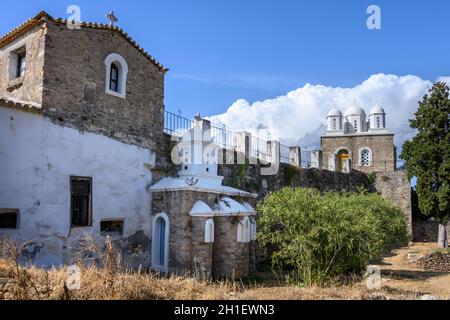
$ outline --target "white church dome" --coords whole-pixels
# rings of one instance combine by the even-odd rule
[[[331,109],[327,115],[327,117],[342,116],[342,112],[335,107],[332,109]]]
[[[345,116],[358,115],[365,115],[365,111],[360,107],[358,105],[354,104],[345,111]]]
[[[370,110],[370,115],[375,114],[385,114],[385,113],[384,109],[377,104]]]

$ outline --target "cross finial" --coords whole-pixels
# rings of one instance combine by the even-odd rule
[[[106,16],[110,22],[109,26],[114,27],[116,22],[118,22],[118,20],[113,11],[112,11],[108,13],[107,12]]]

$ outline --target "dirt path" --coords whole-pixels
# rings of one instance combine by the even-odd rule
[[[426,243],[415,243],[409,247],[395,250],[389,255],[385,257],[379,265],[382,270],[382,283],[384,287],[392,288],[412,292],[416,292],[421,295],[424,294],[430,294],[445,299],[450,299],[450,272],[435,272],[425,271],[417,266],[414,261],[417,255],[432,251],[438,249],[437,245]]]
[[[428,272],[418,267],[414,260],[417,255],[436,250],[437,246],[435,244],[415,243],[410,246],[396,250],[385,256],[376,264],[381,270],[381,289],[368,289],[365,280],[355,284],[347,286],[333,286],[326,288],[310,288],[288,287],[275,284],[271,285],[266,285],[259,288],[249,289],[237,295],[235,298],[240,299],[298,299],[302,300],[319,299],[343,299],[347,300],[360,299],[402,299],[404,300],[419,299],[426,294],[431,295],[438,299],[450,299],[450,273]]]

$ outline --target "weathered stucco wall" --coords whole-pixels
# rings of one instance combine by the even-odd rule
[[[83,134],[76,130],[53,124],[48,118],[38,115],[1,107],[0,112],[0,174],[2,183],[0,185],[0,208],[20,208],[19,221],[19,228],[15,230],[1,230],[0,235],[12,236],[21,240],[35,240],[35,263],[46,265],[68,263],[72,252],[81,237],[87,233],[100,234],[100,221],[104,219],[124,219],[124,238],[131,241],[139,240],[145,249],[150,231],[150,196],[146,189],[151,182],[151,173],[148,167],[154,165],[155,157],[152,151],[132,145],[128,145],[101,135],[88,133]],[[93,208],[92,227],[70,228],[70,178],[71,175],[93,177]],[[149,250],[142,255],[142,261],[149,261]]]
[[[84,27],[79,30],[71,30],[64,26],[58,26],[52,23],[47,23],[47,29],[45,53],[43,103],[45,114],[55,121],[65,125],[91,132],[97,132],[124,142],[155,149],[156,141],[163,133],[163,124],[164,74],[123,37],[113,31]],[[125,59],[128,65],[128,73],[126,91],[126,99],[105,93],[106,73],[105,58],[112,53],[117,53]]]
[[[19,101],[40,106],[42,102],[44,56],[45,38],[45,28],[41,25],[28,32],[23,36],[10,43],[4,47],[0,48],[0,97],[15,101]],[[17,50],[26,47],[26,62],[27,64],[25,76],[10,81],[10,71],[15,73],[16,66],[10,64],[11,54]]]

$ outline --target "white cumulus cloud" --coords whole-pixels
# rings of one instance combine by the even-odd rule
[[[263,101],[258,101],[251,103],[244,99],[240,99],[233,103],[225,113],[213,116],[209,118],[214,124],[225,124],[228,128],[239,131],[243,130],[254,132],[259,128],[263,127],[278,133],[281,140],[289,144],[294,144],[298,142],[307,144],[300,147],[312,148],[320,145],[320,135],[323,131],[327,113],[334,105],[343,112],[355,102],[363,108],[368,115],[371,108],[377,103],[385,109],[388,129],[396,134],[396,145],[400,148],[404,141],[412,136],[413,132],[409,127],[409,121],[418,107],[418,103],[431,87],[431,82],[412,75],[401,76],[382,74],[375,74],[357,86],[350,88],[333,87],[309,84],[281,96]]]

